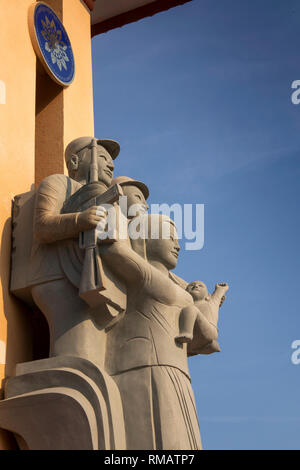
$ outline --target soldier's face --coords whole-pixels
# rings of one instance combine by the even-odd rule
[[[127,217],[133,217],[137,215],[141,215],[147,211],[149,207],[142,192],[137,186],[133,185],[123,185],[122,187],[124,195],[127,197]]]
[[[114,164],[111,156],[105,148],[99,145],[97,147],[98,181],[103,182],[106,186],[110,186],[113,176]],[[81,158],[79,162],[79,168],[76,177],[78,181],[84,180],[88,183],[89,177],[89,173],[91,161],[91,149],[85,149],[82,153]]]
[[[104,147],[98,145],[97,150],[98,173],[98,179],[101,183],[102,182],[108,186],[110,186],[113,176],[114,165],[112,157]]]

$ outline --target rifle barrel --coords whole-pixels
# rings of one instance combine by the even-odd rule
[[[90,179],[89,177],[90,182],[97,182],[98,180],[98,172],[97,153],[97,139],[93,138],[92,141],[91,161],[90,170]]]

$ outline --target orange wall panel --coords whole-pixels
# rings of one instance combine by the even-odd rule
[[[69,35],[74,50],[76,73],[74,81],[69,88],[64,89],[55,84],[44,72],[38,62],[31,42],[28,25],[28,10],[35,0],[0,0],[1,21],[0,36],[0,168],[0,359],[0,399],[3,394],[3,387],[6,379],[15,373],[15,364],[32,360],[32,341],[28,307],[9,293],[11,238],[11,205],[15,195],[29,191],[37,183],[50,174],[65,171],[64,150],[70,140],[83,135],[94,135],[90,17],[90,11],[83,2],[72,0],[47,0],[62,20]],[[0,450],[7,448],[10,437],[0,429]]]
[[[28,8],[32,2],[31,0],[0,0],[1,21],[0,36],[0,63],[2,64],[0,72],[0,80],[5,83],[6,93],[4,104],[0,104],[0,228],[1,232],[0,263],[1,280],[0,285],[0,361],[2,378],[4,373],[4,363],[6,363],[6,374],[12,374],[14,363],[30,356],[30,345],[26,344],[26,320],[23,316],[22,306],[8,294],[8,286],[10,269],[11,201],[15,195],[29,190],[34,182],[34,146],[35,124],[35,74],[36,60],[29,35],[27,21]],[[5,351],[4,344],[6,344],[8,334],[14,342],[14,346]]]
[[[10,268],[11,229],[11,202],[15,195],[29,190],[34,182],[34,146],[35,124],[35,74],[36,60],[29,35],[27,23],[27,12],[32,0],[0,0],[1,21],[0,36],[0,61],[1,65],[0,74],[1,87],[2,92],[0,98],[0,230],[1,234],[0,245],[0,384],[4,376],[13,375],[15,363],[31,360],[31,350],[30,331],[27,320],[28,313],[21,303],[10,295],[8,291]],[[1,431],[0,449],[8,448],[9,437]]]
[[[73,47],[76,69],[74,82],[64,92],[64,142],[65,148],[72,139],[82,136],[94,136],[93,94],[92,77],[91,29],[90,22],[90,10],[81,2],[74,2],[72,9],[68,8],[70,4],[69,0],[64,0],[63,5],[63,22],[70,38],[71,43]]]
[[[67,172],[64,161],[64,150],[70,141],[81,136],[93,136],[94,132],[93,99],[92,74],[91,39],[90,10],[81,1],[67,0],[48,0],[48,4],[62,21],[70,39],[73,48],[75,63],[75,77],[73,83],[68,88],[63,88],[52,81],[38,65],[37,72],[36,149],[35,181],[37,186],[43,179],[50,174]]]

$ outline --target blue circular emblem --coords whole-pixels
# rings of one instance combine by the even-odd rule
[[[66,86],[70,85],[74,79],[75,71],[75,65],[72,47],[66,31],[63,25],[53,10],[47,5],[43,3],[37,3],[34,9],[33,25],[38,48],[40,53],[39,55],[47,71],[54,80],[61,85]]]

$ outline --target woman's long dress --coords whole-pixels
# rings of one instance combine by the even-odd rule
[[[201,440],[194,397],[188,369],[186,345],[178,345],[174,339],[179,333],[179,315],[182,309],[193,302],[192,297],[165,274],[161,272],[124,244],[117,243],[104,249],[103,255],[109,259],[116,272],[127,283],[127,310],[124,316],[108,333],[106,351],[106,369],[118,385],[123,403],[126,435],[128,449],[163,449],[192,450],[201,449]]]

